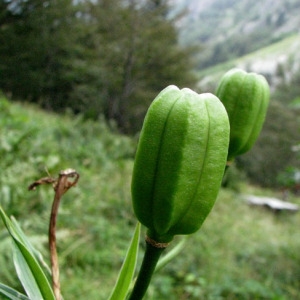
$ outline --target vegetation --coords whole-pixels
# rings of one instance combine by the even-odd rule
[[[264,186],[281,188],[285,187],[283,182],[278,181],[278,176],[291,166],[298,168],[300,167],[300,163],[298,155],[292,148],[299,143],[300,133],[299,135],[300,121],[297,112],[292,110],[281,104],[277,101],[272,99],[270,106],[262,132],[253,148],[246,154],[238,159],[238,166],[246,172],[248,177],[254,182]]]
[[[116,281],[128,244],[132,237],[136,223],[131,203],[130,186],[137,136],[128,137],[119,133],[135,133],[140,130],[143,118],[151,100],[167,84],[193,87],[195,81],[191,60],[192,49],[183,49],[178,45],[174,19],[169,18],[170,8],[165,1],[105,0],[90,1],[46,0],[8,1],[0,3],[0,54],[3,59],[0,63],[0,87],[8,98],[24,102],[11,104],[4,96],[0,96],[0,204],[8,214],[17,219],[35,247],[42,253],[46,261],[50,261],[47,246],[47,235],[53,188],[41,187],[34,191],[28,191],[28,186],[37,179],[45,176],[56,177],[61,169],[74,168],[80,175],[79,184],[64,196],[57,224],[58,251],[61,269],[61,288],[65,298],[107,299]],[[258,141],[250,152],[238,158],[227,174],[212,213],[200,231],[184,240],[179,236],[173,240],[187,242],[180,255],[155,276],[145,300],[156,299],[264,299],[277,300],[298,299],[300,276],[299,240],[295,229],[300,225],[297,213],[275,212],[248,206],[243,199],[246,194],[286,197],[296,204],[300,204],[299,197],[253,186],[245,181],[245,174],[251,183],[266,187],[288,187],[297,193],[300,167],[299,154],[299,74],[298,57],[296,53],[288,57],[288,61],[277,65],[276,75],[268,77],[273,92],[265,125]],[[226,44],[209,30],[205,39],[214,36],[213,51],[201,52],[200,65],[204,66],[222,61],[226,63],[200,72],[213,78],[214,82],[238,61],[233,58],[265,44],[281,39],[284,35],[270,36],[270,30],[283,28],[286,23],[288,9],[296,10],[299,5],[290,0],[285,3],[285,8],[273,18],[271,10],[262,20],[257,13],[247,15],[247,21],[260,27],[265,24],[266,31],[252,32],[249,39],[237,39],[235,34],[225,37]],[[9,235],[0,222],[0,281],[21,291],[21,286],[14,272]],[[207,17],[219,26],[204,26],[204,31],[222,27],[222,23],[213,13]],[[286,39],[260,51],[268,51],[285,45]],[[237,25],[232,32],[247,32],[247,24]],[[230,8],[225,14],[217,15],[230,25]],[[225,1],[240,8],[247,2]],[[257,52],[247,56],[250,61],[257,58]],[[36,103],[47,109],[48,113],[37,108]],[[206,91],[215,92],[216,86],[212,85]],[[220,9],[216,2],[212,2],[212,9]],[[64,112],[60,116],[48,111]],[[173,241],[167,254],[174,246]],[[142,260],[138,257],[139,266]]]
[[[58,116],[45,113],[30,105],[11,104],[2,97],[0,102],[1,144],[0,204],[4,207],[8,214],[16,217],[34,245],[42,252],[47,260],[46,237],[51,201],[53,194],[51,187],[42,187],[34,191],[27,191],[27,186],[36,179],[46,175],[45,166],[53,177],[62,169],[69,167],[75,168],[81,176],[78,186],[66,194],[61,205],[61,212],[58,218],[58,249],[61,267],[62,291],[66,299],[86,298],[93,299],[107,299],[115,281],[135,226],[129,191],[136,140],[120,135],[112,130],[101,120],[96,122],[85,121],[78,116]],[[297,299],[299,288],[299,241],[295,228],[299,227],[299,219],[297,214],[282,213],[278,214],[260,208],[250,207],[243,201],[243,194],[277,196],[271,191],[239,183],[239,192],[231,190],[222,190],[211,214],[199,232],[189,238],[186,248],[173,262],[155,276],[146,299],[284,299]],[[0,265],[0,277],[2,282],[12,285],[19,289],[12,271],[10,245],[5,231],[1,222]],[[291,197],[292,202],[300,204],[299,198]]]
[[[83,114],[87,118],[97,119],[102,114],[108,120],[114,120],[121,132],[136,132],[140,128],[147,108],[150,104],[147,99],[153,99],[159,91],[169,84],[192,86],[195,82],[190,56],[191,49],[184,49],[179,46],[177,40],[177,33],[174,26],[174,20],[166,17],[169,9],[165,1],[148,1],[100,0],[96,1],[48,0],[30,0],[26,1],[2,1],[0,8],[0,52],[1,58],[0,67],[0,88],[11,98],[38,103],[48,110],[63,111],[70,108],[73,112]]]
[[[297,104],[299,95],[299,68],[297,64],[298,58],[298,53],[293,52],[293,47],[299,44],[299,35],[293,35],[281,41],[247,55],[199,72],[199,75],[202,79],[200,85],[201,89],[207,91],[214,92],[217,88],[215,82],[230,68],[239,67],[243,66],[246,70],[251,71],[253,66],[259,62],[266,61],[273,63],[276,73],[272,73],[264,74],[268,81],[271,87],[271,97],[270,104],[262,131],[252,149],[244,155],[237,158],[237,166],[253,183],[261,186],[270,187],[281,189],[291,185],[285,181],[289,179],[291,170],[296,171],[300,168],[299,152],[293,150],[299,144],[300,136],[300,122],[298,108]],[[281,62],[277,59],[285,54],[286,60]]]
[[[244,156],[240,158],[239,163],[247,172],[249,178],[265,186],[279,186],[282,188],[289,188],[293,189],[299,183],[295,176],[294,180],[290,181],[291,171],[296,172],[300,167],[299,154],[294,149],[299,144],[300,136],[300,122],[298,110],[296,103],[300,93],[299,85],[300,69],[294,67],[296,59],[292,54],[286,63],[278,65],[277,72],[279,79],[279,83],[273,93],[272,100],[263,131],[256,144],[250,152]]]
[[[176,5],[182,8],[189,9],[189,13],[184,17],[180,25],[180,40],[182,44],[189,45],[201,42],[203,50],[197,57],[197,67],[201,69],[217,65],[245,55],[283,39],[288,35],[298,32],[299,23],[297,18],[300,7],[298,2],[294,0],[288,0],[284,1],[276,0],[265,0],[262,4],[251,0],[238,1],[234,0],[225,0],[221,1],[213,0],[193,1],[188,2],[180,0],[176,0]]]

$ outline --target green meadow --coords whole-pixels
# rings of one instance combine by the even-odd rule
[[[0,203],[8,215],[13,215],[18,221],[34,246],[43,254],[45,261],[49,261],[47,242],[47,234],[50,211],[54,193],[51,185],[40,186],[34,191],[28,191],[28,186],[37,179],[48,176],[57,177],[59,171],[68,168],[73,168],[81,175],[77,186],[73,188],[63,197],[59,213],[57,238],[61,277],[62,293],[65,299],[107,299],[113,287],[133,233],[136,222],[131,205],[130,184],[135,151],[139,136],[130,137],[118,134],[114,124],[106,124],[101,118],[97,121],[87,121],[70,113],[63,116],[44,112],[33,106],[9,102],[1,96],[0,104]],[[239,179],[235,176],[234,188],[221,189],[216,204],[199,232],[189,237],[185,247],[177,257],[155,275],[147,294],[146,300],[174,299],[241,300],[245,299],[299,300],[300,282],[300,221],[299,212],[275,212],[262,207],[249,206],[245,201],[245,195],[268,196],[282,198],[280,191],[265,189],[251,185],[245,180]],[[22,290],[15,273],[12,258],[10,239],[2,223],[0,223],[0,282],[10,285],[17,289]],[[290,194],[289,201],[300,205],[300,198]],[[170,248],[183,238],[179,236],[171,243]],[[144,244],[142,235],[140,251],[141,259]]]

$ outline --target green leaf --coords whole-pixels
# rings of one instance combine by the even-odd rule
[[[2,295],[8,298],[8,299],[15,300],[30,300],[30,298],[29,298],[25,295],[6,285],[1,283],[0,284],[0,295]]]
[[[138,223],[136,227],[135,232],[130,245],[127,252],[125,259],[122,266],[116,283],[112,293],[109,299],[110,300],[124,300],[130,288],[136,265],[138,251],[140,231],[140,223]]]
[[[177,256],[179,255],[181,251],[185,248],[189,237],[190,237],[189,235],[185,235],[175,246],[172,250],[171,250],[164,256],[159,260],[156,266],[155,271],[156,272],[160,271],[161,269]]]
[[[31,246],[29,241],[24,234],[20,234],[20,232],[16,225],[8,218],[3,210],[0,205],[0,215],[14,242],[14,261],[18,277],[28,295],[31,299],[35,299],[56,300],[48,280],[46,276],[34,255],[32,251],[33,247]]]
[[[11,217],[11,221],[14,226],[14,228],[16,232],[22,241],[25,246],[31,253],[47,271],[50,275],[51,274],[51,270],[50,268],[44,260],[42,255],[39,251],[35,249],[29,241],[16,219],[13,217]]]
[[[23,247],[23,245],[19,245],[15,242],[13,245],[13,258],[15,267],[17,274],[17,275],[30,299],[43,299],[43,297],[35,278],[34,274],[31,269],[30,270],[29,264],[31,264],[26,261],[25,255],[22,254],[29,251],[24,248]],[[21,252],[20,248],[23,248]]]

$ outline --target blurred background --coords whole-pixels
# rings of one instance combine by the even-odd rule
[[[156,95],[169,84],[191,88],[199,92],[215,92],[219,80],[224,73],[234,67],[263,74],[271,86],[271,102],[262,132],[252,151],[238,158],[227,174],[214,209],[201,230],[193,236],[182,254],[156,276],[146,299],[299,299],[300,281],[300,255],[299,212],[275,211],[246,205],[244,195],[269,196],[300,205],[300,53],[300,2],[296,0],[200,0],[141,0],[0,0],[0,203],[8,214],[16,217],[37,248],[47,257],[47,229],[53,191],[50,187],[40,187],[36,192],[27,192],[27,186],[36,179],[47,176],[47,171],[55,178],[60,170],[69,167],[74,168],[82,175],[78,186],[66,195],[60,210],[58,240],[62,278],[62,291],[65,299],[107,299],[115,281],[135,225],[135,219],[131,208],[130,187],[131,173],[138,136],[147,109]],[[21,289],[14,273],[8,236],[1,223],[0,228],[0,281]]]

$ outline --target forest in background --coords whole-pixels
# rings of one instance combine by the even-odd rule
[[[145,112],[150,103],[157,93],[169,84],[181,86],[193,86],[196,82],[189,53],[193,50],[179,46],[174,20],[167,17],[169,9],[166,1],[149,0],[145,1],[101,0],[97,1],[47,0],[10,1],[1,0],[0,9],[0,88],[9,98],[37,103],[46,109],[63,112],[69,109],[86,117],[96,119],[102,114],[108,120],[114,120],[121,132],[134,133],[140,129]]]
[[[269,1],[264,1],[264,7],[269,6],[274,17],[264,14],[254,0],[236,1],[224,1],[222,8],[216,1],[187,2],[163,0],[159,1],[111,0],[85,1],[57,0],[42,1],[38,0],[2,0],[0,8],[0,88],[7,98],[14,100],[36,103],[47,111],[68,112],[81,115],[85,119],[99,120],[103,118],[109,124],[115,124],[119,132],[133,135],[139,132],[146,111],[154,97],[165,87],[170,84],[193,88],[198,92],[214,92],[219,79],[229,68],[242,65],[235,62],[233,58],[246,53],[232,50],[239,49],[241,34],[251,47],[244,48],[249,52],[264,45],[277,45],[280,41],[284,41],[287,34],[292,34],[296,31],[297,23],[290,23],[299,7],[293,0],[278,1],[272,6]],[[264,186],[275,187],[297,184],[296,178],[300,168],[299,155],[294,149],[300,142],[300,123],[297,105],[290,105],[300,96],[299,85],[300,72],[298,51],[294,50],[282,62],[269,57],[273,64],[272,70],[258,69],[269,81],[272,91],[271,102],[265,126],[260,138],[251,152],[238,160],[238,167],[254,182]],[[268,57],[261,58],[259,53],[253,52],[253,62],[267,61]],[[281,57],[290,47],[287,43],[276,56]],[[218,59],[207,59],[206,53],[218,53]],[[200,67],[198,57],[207,62],[209,68]],[[214,78],[213,85],[202,85],[210,76]],[[252,64],[244,63],[241,67],[249,71],[253,70]],[[265,37],[263,45],[257,37],[259,31]],[[190,27],[189,34],[195,36],[192,43],[187,32]],[[240,17],[247,8],[247,18]],[[224,20],[219,16],[224,11]],[[265,31],[258,30],[262,26]],[[216,51],[220,47],[222,52]]]

